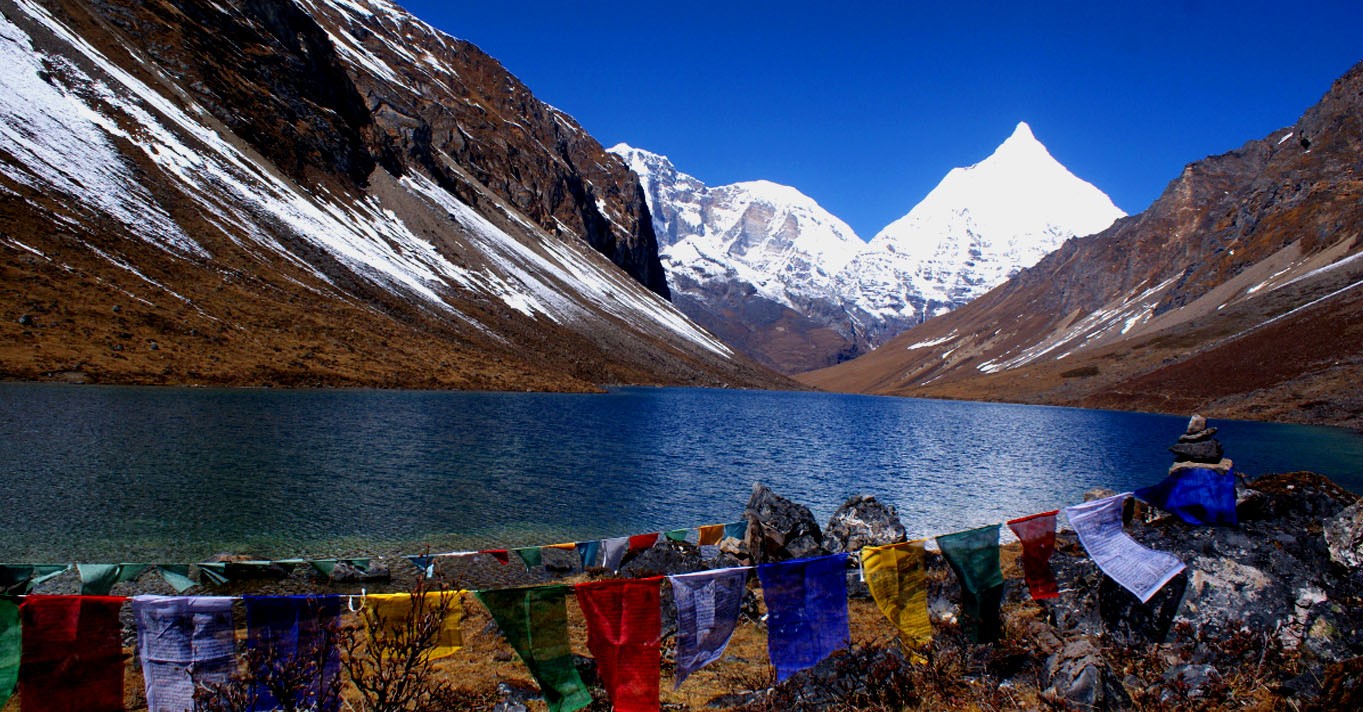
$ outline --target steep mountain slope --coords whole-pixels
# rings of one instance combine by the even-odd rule
[[[923,396],[973,398],[1181,412],[1197,408],[1214,415],[1363,426],[1363,396],[1356,387],[1363,372],[1363,177],[1363,70],[1361,63],[1336,82],[1327,94],[1294,125],[1232,152],[1190,164],[1149,209],[1093,236],[1071,240],[1036,265],[963,308],[919,326],[859,360],[801,377],[808,383],[830,389]]]
[[[0,371],[7,377],[119,382],[418,386],[474,388],[588,389],[599,383],[693,383],[768,386],[787,382],[736,355],[665,302],[666,286],[642,192],[632,174],[569,118],[540,102],[498,64],[470,44],[442,35],[385,0],[242,0],[233,3],[202,0],[0,0],[0,275]]]
[[[838,276],[838,288],[851,314],[870,343],[877,346],[890,337],[933,316],[958,308],[1044,257],[1072,236],[1096,233],[1124,215],[1101,190],[1080,179],[1054,159],[1023,122],[987,159],[969,167],[954,169],[908,214],[884,228]]]
[[[834,291],[833,277],[864,245],[851,228],[794,188],[760,180],[710,188],[676,168],[666,157],[622,144],[609,150],[622,158],[639,176],[648,200],[674,302],[693,319],[740,350],[781,371],[796,372],[829,365],[861,351]]]

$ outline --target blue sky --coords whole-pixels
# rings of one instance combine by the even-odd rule
[[[849,223],[865,240],[908,211],[952,168],[982,160],[1024,120],[1059,161],[1106,192],[1127,213],[1142,211],[1187,164],[1290,125],[1363,55],[1363,2],[999,2],[687,2],[441,2],[397,0],[418,17],[496,57],[543,100],[569,113],[607,147],[621,141],[669,156],[678,168],[712,185],[762,178],[794,186]]]

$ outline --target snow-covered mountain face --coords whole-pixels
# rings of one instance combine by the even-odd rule
[[[475,46],[440,33],[386,0],[46,0],[0,0],[0,272],[14,289],[0,290],[0,340],[0,375],[119,382],[413,386],[503,389],[589,389],[596,383],[780,384],[784,381],[741,358],[671,306],[638,180],[569,117],[537,100],[528,89]]]
[[[837,277],[837,289],[870,342],[876,346],[910,326],[963,305],[1040,260],[1070,238],[1099,232],[1124,215],[1102,191],[1074,175],[1050,155],[1024,122],[1019,124],[1012,135],[986,159],[970,167],[954,169],[908,214],[883,229]]]
[[[674,301],[701,324],[733,340],[740,349],[781,370],[792,372],[836,363],[837,353],[846,353],[853,342],[834,290],[834,277],[865,245],[849,226],[796,189],[763,180],[711,187],[678,170],[666,157],[621,144],[610,149],[640,176],[649,205]],[[811,344],[786,342],[793,322],[802,322],[800,328],[822,330],[817,349],[810,350]]]
[[[746,352],[788,373],[831,364],[863,353],[916,323],[961,306],[1033,264],[1071,237],[1098,232],[1123,215],[1099,189],[1076,177],[1053,158],[1023,122],[990,157],[973,166],[955,169],[909,214],[885,228],[869,244],[860,241],[850,227],[793,188],[762,181],[711,187],[676,169],[666,157],[623,145],[612,148],[641,177],[674,299],[690,315]],[[827,333],[816,344],[795,340],[804,349],[794,356],[780,351],[791,346],[790,329],[817,329]],[[757,298],[799,315],[776,320],[771,311],[740,302]]]

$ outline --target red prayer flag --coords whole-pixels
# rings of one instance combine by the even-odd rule
[[[1059,510],[1055,510],[1008,521],[1008,525],[1023,544],[1023,566],[1026,580],[1033,600],[1040,600],[1059,597],[1058,584],[1049,563],[1051,557],[1055,549],[1056,531],[1056,516]]]
[[[653,533],[629,536],[628,551],[632,552],[640,550],[645,550],[650,548],[658,542],[659,533],[655,532]]]
[[[583,612],[587,627],[587,644],[596,661],[599,674],[616,712],[655,712],[660,709],[659,689],[661,634],[660,591],[661,577],[640,579],[607,580],[577,584],[575,588],[578,603]]]
[[[119,712],[123,710],[123,673],[122,626],[118,615],[126,598],[109,596],[36,595],[26,597],[20,608],[22,619],[22,654],[19,678],[21,712]]]
[[[509,551],[505,549],[490,549],[480,551],[479,553],[491,555],[504,565],[509,563]]]

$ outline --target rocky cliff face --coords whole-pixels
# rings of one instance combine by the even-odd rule
[[[685,383],[779,385],[786,382],[734,354],[671,307],[642,191],[633,175],[568,117],[541,102],[497,63],[470,45],[437,32],[388,2],[124,0],[90,2],[4,0],[0,42],[7,68],[0,99],[0,268],[4,273],[1,372],[10,377],[119,382],[423,386],[490,388],[589,388],[596,383]]]
[[[1352,69],[1294,125],[1232,152],[1190,164],[1145,213],[1121,220],[1098,235],[1071,240],[1045,259],[964,308],[914,329],[861,360],[809,376],[808,383],[844,390],[1175,411],[1201,410],[1219,415],[1359,425],[1363,420],[1363,401],[1342,385],[1356,382],[1363,362],[1357,347],[1363,303],[1356,287],[1362,282],[1363,185],[1358,158],[1363,142],[1363,65]]]

